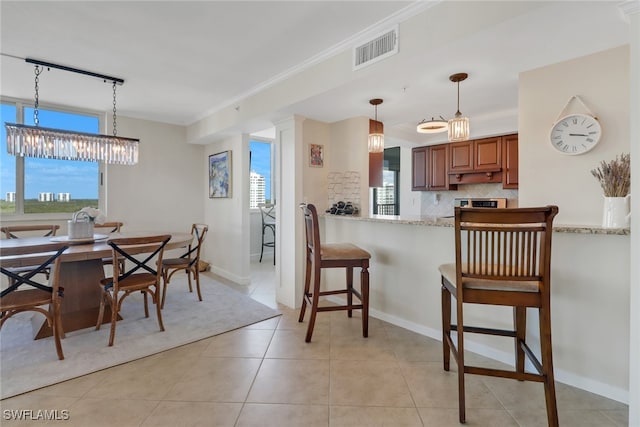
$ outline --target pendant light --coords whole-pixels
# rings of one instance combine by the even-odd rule
[[[368,102],[375,107],[375,120],[369,120],[368,152],[373,153],[382,153],[384,150],[384,138],[383,123],[378,121],[377,120],[377,106],[383,102],[383,99],[372,99]]]
[[[463,117],[459,108],[459,83],[467,79],[468,75],[467,73],[458,73],[450,76],[449,78],[452,82],[457,83],[458,90],[457,111],[454,118],[450,119],[448,122],[448,138],[449,142],[465,141],[469,139],[469,120],[467,117]]]
[[[138,139],[121,137],[117,136],[116,113],[116,85],[125,83],[123,79],[103,75],[62,65],[26,58],[26,62],[35,64],[35,85],[34,126],[14,123],[5,123],[7,135],[7,150],[9,154],[17,156],[84,161],[102,161],[110,164],[133,165],[138,163]],[[54,68],[99,78],[105,82],[112,82],[113,90],[113,135],[104,135],[51,128],[40,127],[38,118],[39,98],[39,77],[42,71],[41,67]]]
[[[417,132],[420,133],[428,133],[426,134],[438,133],[447,131],[448,127],[448,122],[441,116],[439,116],[439,119],[431,118],[431,120],[423,119],[417,126]]]

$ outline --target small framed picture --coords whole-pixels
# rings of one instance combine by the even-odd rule
[[[310,144],[309,161],[309,165],[312,167],[323,167],[323,163],[324,151],[323,145],[315,144]]]
[[[209,158],[209,198],[230,198],[232,195],[232,152],[230,150],[208,156]]]

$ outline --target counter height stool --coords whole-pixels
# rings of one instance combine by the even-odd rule
[[[352,309],[362,309],[362,331],[363,337],[368,337],[369,285],[369,274],[368,270],[371,254],[355,245],[348,243],[338,243],[320,244],[319,229],[317,211],[313,204],[301,204],[304,215],[306,242],[306,265],[305,284],[299,322],[303,321],[307,304],[311,305],[311,313],[305,341],[310,343],[314,327],[317,312],[347,310],[348,317],[352,317]],[[320,291],[321,273],[322,268],[346,268],[346,289]],[[319,306],[319,296],[346,294],[347,302],[343,305]],[[360,276],[361,288],[360,292],[353,288],[353,268],[361,268]],[[360,304],[352,304],[354,295],[360,300]],[[311,288],[311,281],[313,275],[313,288]]]
[[[260,263],[262,260],[264,247],[270,247],[274,249],[273,256],[273,263],[275,266],[275,254],[276,236],[275,232],[276,228],[275,204],[264,204],[260,204],[259,207],[261,214],[262,227],[261,248],[261,253],[259,261]],[[265,234],[267,230],[270,230],[272,235],[272,240],[265,242]]]
[[[544,383],[548,426],[558,426],[558,419],[553,369],[552,352],[550,304],[550,273],[552,222],[559,210],[556,206],[496,209],[455,207],[455,264],[446,264],[439,267],[441,275],[443,342],[444,370],[449,371],[451,352],[458,366],[459,410],[459,422],[465,423],[465,374],[476,374],[539,382]],[[515,338],[515,370],[493,369],[466,365],[464,358],[464,333],[478,333]],[[464,323],[463,303],[505,306],[513,306],[514,330],[505,330],[471,326]],[[526,307],[537,308],[539,313],[541,364],[526,342]],[[456,299],[456,324],[451,324],[451,295]],[[530,373],[525,371],[525,354],[538,372]],[[457,333],[457,343],[451,337],[451,330]]]

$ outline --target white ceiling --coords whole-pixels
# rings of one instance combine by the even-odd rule
[[[371,31],[446,6],[458,8],[460,21],[450,23],[463,34],[466,22],[477,17],[464,15],[466,2],[347,1],[133,1],[111,2],[89,1],[5,1],[0,2],[1,95],[32,100],[34,94],[33,67],[21,58],[30,57],[125,79],[125,85],[118,87],[117,114],[186,126],[226,107],[329,55],[349,49]],[[368,100],[377,96],[386,100],[378,109],[378,118],[385,122],[385,130],[407,141],[420,142],[414,125],[426,116],[452,116],[456,108],[456,87],[447,77],[456,72],[469,72],[469,78],[460,85],[460,109],[473,120],[512,114],[517,110],[518,73],[628,43],[628,25],[616,1],[534,2],[519,15],[492,26],[454,37],[434,35],[431,40],[424,40],[425,54],[406,57],[391,72],[380,62],[365,73],[346,77],[318,95],[279,108],[278,115],[297,114],[329,123],[355,116],[374,116]],[[40,76],[40,102],[103,111],[112,109],[111,85],[80,75],[52,69]],[[400,49],[408,42],[400,29]]]

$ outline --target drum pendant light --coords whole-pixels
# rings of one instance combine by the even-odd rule
[[[457,83],[458,90],[457,107],[457,111],[454,118],[450,119],[448,122],[448,138],[449,142],[465,141],[469,139],[469,120],[467,117],[463,117],[459,108],[459,83],[468,77],[468,73],[458,73],[450,76],[449,78],[452,82]]]
[[[368,102],[375,107],[375,120],[369,120],[368,152],[373,153],[382,153],[384,150],[384,138],[383,123],[377,120],[377,106],[384,101],[381,99],[372,99]]]

